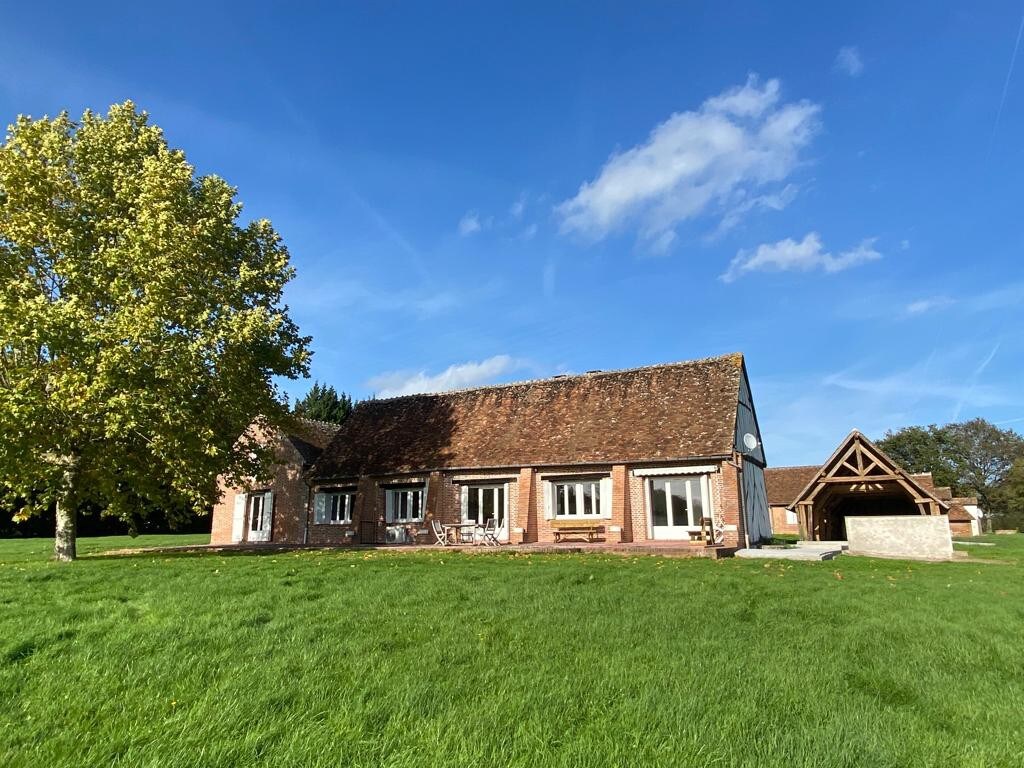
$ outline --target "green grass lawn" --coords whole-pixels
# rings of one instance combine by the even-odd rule
[[[204,537],[149,537],[82,540],[78,563],[52,564],[47,541],[0,541],[0,766],[539,766],[704,765],[727,766],[1021,766],[1024,741],[1024,536],[992,537],[993,548],[972,547],[969,561],[935,565],[845,557],[833,562],[669,560],[650,557],[310,551],[256,555],[190,554],[104,557],[102,551],[133,544],[192,543]]]

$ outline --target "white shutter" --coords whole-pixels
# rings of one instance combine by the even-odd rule
[[[264,495],[264,513],[263,522],[264,526],[263,541],[271,541],[273,538],[273,522],[274,500],[274,491],[267,491]]]
[[[241,542],[245,521],[245,516],[247,497],[246,493],[236,493],[234,499],[234,506],[232,520],[231,539],[232,543]]]
[[[553,489],[553,484],[549,481],[543,481],[544,507],[544,518],[551,521],[554,517],[554,509],[552,497]]]
[[[460,518],[465,521],[468,511],[468,495],[470,490],[468,485],[463,484],[460,489],[460,503],[461,511]]]
[[[394,521],[394,505],[395,493],[390,490],[385,490],[385,520],[389,523]]]
[[[314,522],[317,524],[323,524],[327,522],[327,513],[326,504],[327,494],[318,492],[314,496]]]
[[[420,508],[418,518],[422,520],[426,520],[427,512],[427,499],[430,482],[428,477],[424,483]]]
[[[599,492],[600,496],[601,517],[607,519],[612,519],[612,481],[611,477],[600,479],[600,488]]]

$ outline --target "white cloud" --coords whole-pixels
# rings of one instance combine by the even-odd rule
[[[458,231],[460,235],[464,237],[472,235],[479,232],[490,224],[490,220],[483,220],[476,211],[470,211],[463,215],[458,224]]]
[[[632,223],[637,224],[642,239],[653,244],[683,222],[704,215],[731,214],[730,227],[738,221],[745,203],[749,211],[759,205],[746,202],[760,197],[765,202],[777,191],[765,188],[785,181],[800,164],[800,151],[809,144],[818,129],[820,107],[807,101],[780,103],[780,81],[772,79],[763,84],[752,74],[747,82],[706,100],[698,109],[676,113],[655,128],[644,143],[612,155],[592,181],[583,183],[575,196],[556,206],[563,233],[577,233],[597,240]]]
[[[719,234],[735,227],[748,213],[758,208],[777,211],[781,211],[795,199],[799,188],[794,184],[788,184],[776,193],[753,196],[742,195],[741,200],[725,213],[721,220],[718,229]]]
[[[653,253],[660,254],[668,253],[675,241],[677,236],[674,230],[667,230],[662,233],[650,243],[650,249]]]
[[[874,248],[874,239],[866,239],[854,248],[837,255],[825,251],[818,233],[810,232],[799,242],[789,238],[773,243],[760,245],[752,252],[741,249],[721,278],[724,282],[731,282],[747,273],[757,271],[808,271],[821,268],[828,273],[838,272],[861,264],[881,258],[882,254]]]
[[[509,214],[515,219],[520,219],[523,215],[525,211],[527,200],[525,193],[524,193],[509,207]]]
[[[954,299],[944,296],[937,296],[912,301],[904,308],[907,315],[917,315],[926,313],[935,310],[947,307],[955,303]]]
[[[835,59],[834,65],[837,70],[852,77],[857,77],[863,72],[864,66],[859,49],[855,46],[843,46],[838,52]]]
[[[507,355],[497,355],[478,362],[468,362],[452,365],[440,373],[432,375],[424,371],[397,371],[385,373],[374,377],[367,382],[367,386],[380,397],[391,397],[419,393],[439,392],[478,386],[495,382],[500,377],[515,370],[522,368],[524,364]]]

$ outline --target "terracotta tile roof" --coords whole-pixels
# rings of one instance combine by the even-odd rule
[[[803,489],[821,469],[821,465],[804,465],[802,466],[793,466],[766,468],[764,473],[768,499],[769,504],[773,506],[789,506]]]
[[[733,450],[738,396],[744,363],[741,354],[611,372],[600,372],[436,394],[414,395],[359,403],[313,469],[312,476],[326,479],[371,474],[417,472],[431,469],[598,463],[617,461],[663,460],[728,455]]]
[[[949,503],[949,520],[952,522],[969,522],[974,519],[965,507],[969,505],[977,506],[977,497],[952,497]]]
[[[341,425],[299,417],[295,417],[292,424],[285,432],[285,437],[296,449],[302,457],[305,465],[312,465],[323,452],[340,429]]]

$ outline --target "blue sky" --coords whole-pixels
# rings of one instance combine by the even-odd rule
[[[1024,62],[1014,59],[1024,8],[1020,2],[904,4],[895,14],[890,3],[822,4],[512,3],[424,3],[190,5],[5,3],[0,28],[0,116],[76,113],[130,98],[146,109],[202,173],[217,173],[237,186],[248,217],[269,217],[286,241],[299,274],[287,295],[295,319],[314,339],[313,375],[359,397],[635,366],[740,351],[746,355],[769,461],[774,465],[821,461],[854,426],[876,437],[889,428],[981,416],[1018,429],[1024,428],[1024,140]],[[289,382],[292,396],[312,382]]]

